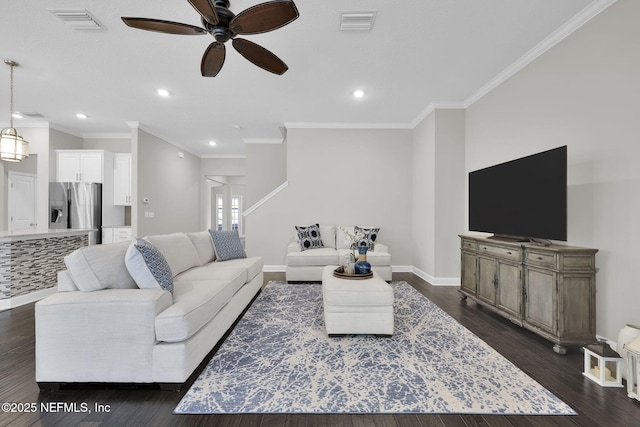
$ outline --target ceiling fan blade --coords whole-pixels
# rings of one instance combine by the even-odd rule
[[[268,50],[250,41],[236,37],[232,42],[235,49],[244,57],[251,62],[267,71],[280,75],[284,74],[288,70],[288,66],[274,54]]]
[[[145,30],[171,34],[188,35],[196,35],[207,34],[206,30],[199,27],[181,23],[174,22],[155,19],[128,17],[122,17],[123,22],[130,27]]]
[[[299,17],[298,11],[293,1],[287,0],[277,0],[256,5],[245,10],[236,16],[230,23],[229,28],[236,34],[257,34],[271,31],[286,25]]]
[[[211,0],[188,0],[192,6],[209,24],[213,25],[217,25],[219,21],[218,15],[214,5],[213,5]]]
[[[219,72],[224,64],[226,51],[225,44],[218,42],[213,42],[208,47],[203,56],[201,63],[201,74],[205,77],[215,77]]]

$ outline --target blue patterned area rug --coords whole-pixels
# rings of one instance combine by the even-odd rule
[[[351,335],[328,338],[324,325],[321,285],[271,282],[264,289],[175,409],[176,414],[246,413],[411,413],[514,414],[575,415],[573,410],[405,282],[392,282],[395,296],[395,333],[390,339],[366,335]]]

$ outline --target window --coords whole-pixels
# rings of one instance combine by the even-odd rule
[[[232,230],[237,230],[241,236],[243,234],[242,229],[242,196],[231,196],[231,226]]]
[[[218,230],[222,230],[223,228],[223,197],[221,194],[217,194],[216,197],[216,229]]]

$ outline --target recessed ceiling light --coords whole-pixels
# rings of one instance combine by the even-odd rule
[[[168,97],[170,94],[168,90],[164,89],[158,89],[157,92],[158,95],[162,97]]]
[[[77,118],[81,119],[85,119],[88,117],[85,114],[81,113],[77,113],[76,116]]]
[[[209,141],[209,145],[212,146],[216,146],[216,142],[214,141]]]
[[[22,119],[23,117],[23,115],[17,112],[14,112],[12,115],[13,118],[18,119]]]
[[[356,98],[362,98],[364,95],[364,91],[362,90],[356,90],[353,92],[353,96]]]

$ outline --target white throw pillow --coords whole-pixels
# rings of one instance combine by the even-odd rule
[[[76,287],[81,291],[92,291],[110,288],[115,288],[132,289],[137,287],[123,260],[129,244],[125,242],[103,245],[95,245],[79,248],[64,258],[65,265]]]
[[[168,291],[173,292],[173,276],[170,267],[162,253],[150,242],[144,239],[138,238],[134,238],[126,252],[125,259],[126,266],[130,274],[139,288],[160,288]]]

